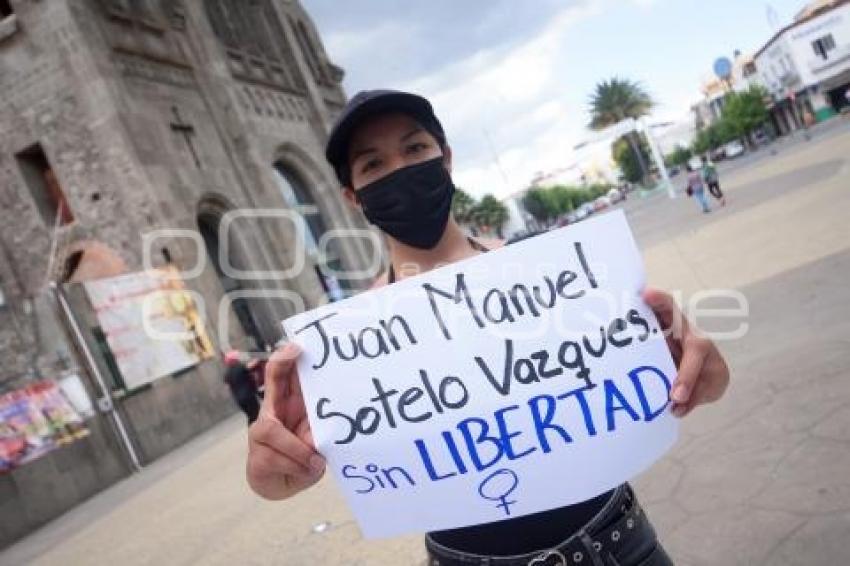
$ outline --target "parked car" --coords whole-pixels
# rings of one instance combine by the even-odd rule
[[[575,214],[576,222],[582,220],[588,216],[588,214],[586,211],[583,207],[578,207],[580,208],[576,209]]]
[[[713,162],[721,161],[726,158],[725,146],[720,146],[722,147],[717,148],[709,153],[709,159]]]
[[[737,140],[733,140],[725,145],[723,147],[725,158],[731,159],[737,157],[741,155],[745,152],[745,148],[741,142]]]
[[[517,233],[511,236],[506,240],[506,244],[510,244],[534,237],[541,234],[546,232],[546,230],[532,230],[530,231]]]
[[[614,204],[621,201],[625,199],[623,192],[616,188],[612,188],[606,195],[609,200],[611,204]]]
[[[603,210],[607,208],[612,204],[609,198],[605,196],[601,196],[593,201],[593,207],[594,211],[599,211]]]

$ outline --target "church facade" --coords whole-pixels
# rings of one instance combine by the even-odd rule
[[[272,346],[281,336],[279,321],[300,308],[310,308],[367,287],[367,279],[347,279],[345,273],[368,271],[380,253],[368,237],[350,237],[351,230],[369,231],[363,219],[344,205],[332,170],[324,163],[323,146],[334,117],[345,103],[341,70],[328,59],[314,24],[296,0],[0,0],[0,360],[0,393],[64,371],[77,371],[101,409],[90,423],[92,448],[63,467],[44,459],[0,477],[0,482],[12,481],[25,508],[46,484],[64,482],[74,469],[88,466],[96,477],[61,503],[39,502],[29,526],[38,524],[125,474],[129,467],[110,413],[118,412],[143,464],[211,426],[232,411],[217,355],[178,376],[161,379],[140,391],[98,391],[89,364],[110,371],[90,331],[98,322],[80,311],[85,298],[73,287],[95,280],[167,265],[184,274],[185,287],[195,293],[217,349],[233,346],[251,350]],[[59,288],[78,317],[70,329],[55,301]],[[0,533],[0,541],[20,537],[21,533]]]

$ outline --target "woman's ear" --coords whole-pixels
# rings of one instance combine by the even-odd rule
[[[354,209],[361,210],[361,205],[355,194],[355,192],[352,188],[348,186],[344,186],[342,189],[344,198],[348,205]]]
[[[449,145],[447,144],[443,146],[443,153],[444,163],[447,170],[450,174],[452,171],[452,151]]]

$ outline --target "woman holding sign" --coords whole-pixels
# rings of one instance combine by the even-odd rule
[[[452,155],[441,125],[427,99],[411,94],[392,91],[360,92],[348,103],[331,133],[326,154],[341,183],[345,199],[386,235],[391,267],[376,285],[382,285],[480,254],[502,244],[495,241],[484,242],[467,237],[450,215],[454,186],[450,175]],[[429,533],[426,537],[427,548],[433,565],[518,564],[661,565],[672,564],[629,486],[625,484],[583,503],[487,524]],[[267,499],[285,499],[314,484],[323,475],[325,460],[315,449],[296,370],[298,347],[291,343],[273,354],[266,371],[266,394],[259,419],[251,428],[247,476],[252,489]],[[671,329],[667,341],[679,370],[671,393],[673,414],[682,417],[698,405],[719,399],[730,381],[727,366],[713,343],[695,333],[668,294],[647,289],[642,296],[665,328]]]

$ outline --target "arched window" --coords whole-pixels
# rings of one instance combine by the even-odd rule
[[[307,187],[295,173],[283,163],[277,162],[273,167],[278,186],[284,200],[290,208],[300,214],[304,220],[307,228],[304,235],[306,252],[316,267],[317,274],[328,296],[331,301],[339,300],[348,295],[348,287],[345,282],[340,282],[334,274],[342,270],[342,263],[338,253],[326,245],[324,257],[320,257],[318,243],[327,229],[320,210]]]
[[[286,91],[302,94],[307,90],[303,78],[297,70],[295,58],[286,40],[283,28],[273,5],[267,0],[205,0],[204,4],[208,18],[215,34],[223,44],[230,63],[231,73],[237,78],[279,88]]]
[[[223,291],[227,294],[233,291],[237,292],[245,289],[243,282],[226,275],[222,267],[220,259],[220,252],[219,227],[222,215],[203,211],[197,217],[198,228],[205,245],[208,257],[222,285]],[[264,336],[249,304],[244,298],[236,298],[231,303],[231,307],[245,335],[253,339],[258,350],[264,349],[265,345],[274,341]]]

